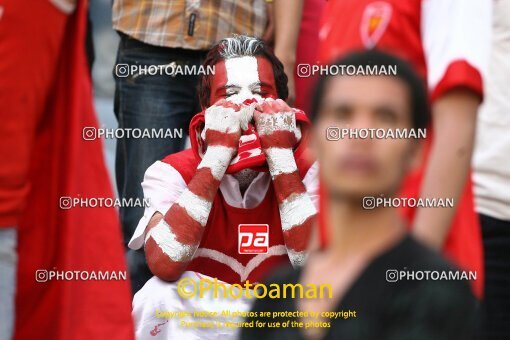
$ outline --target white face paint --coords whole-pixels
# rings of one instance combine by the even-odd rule
[[[229,100],[237,104],[241,104],[247,99],[254,98],[258,100],[262,100],[261,93],[261,88],[257,61],[256,57],[248,56],[233,58],[224,60],[228,79],[226,93],[228,100]]]

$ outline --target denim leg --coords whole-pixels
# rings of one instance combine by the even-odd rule
[[[198,76],[182,75],[171,76],[164,75],[144,75],[121,77],[115,76],[116,83],[115,100],[115,112],[120,128],[161,129],[182,129],[184,137],[150,139],[118,138],[116,150],[116,179],[119,197],[124,198],[144,198],[141,184],[146,169],[156,161],[183,149],[188,131],[189,122],[192,116],[199,111],[197,92]],[[167,65],[173,61],[190,65],[201,65],[206,52],[151,46],[122,35],[117,56],[117,64],[140,65]],[[127,259],[134,295],[152,275],[148,269],[143,251],[128,250]],[[123,230],[124,242],[126,246],[134,231],[143,213],[143,208],[124,207],[119,210]]]
[[[10,340],[13,336],[13,331],[15,315],[15,300],[17,257],[17,232],[15,228],[0,228],[0,314],[0,340]]]
[[[508,338],[510,334],[510,252],[510,221],[500,220],[487,215],[480,214],[484,247],[485,279],[485,291],[483,304],[484,310],[484,316],[483,339],[501,339]]]

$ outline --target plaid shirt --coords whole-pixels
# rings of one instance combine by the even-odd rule
[[[206,50],[210,48],[222,38],[235,34],[245,34],[257,37],[262,36],[266,26],[266,0],[135,0],[114,0],[113,7],[113,28],[126,34],[131,37],[151,45],[199,50]]]

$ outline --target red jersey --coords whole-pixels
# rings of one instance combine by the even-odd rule
[[[387,0],[383,1],[363,0],[331,0],[326,6],[320,30],[320,42],[319,59],[323,62],[331,62],[349,52],[355,50],[376,48],[397,55],[412,64],[417,72],[426,79],[433,99],[452,88],[459,86],[467,87],[482,95],[482,74],[487,67],[490,35],[490,19],[491,7],[490,2],[478,2],[474,4],[468,4],[460,0],[411,0],[407,1]]]
[[[277,200],[273,186],[269,185],[264,197],[257,206],[248,209],[236,207],[228,204],[220,189],[215,197],[200,245],[194,257],[187,270],[198,272],[231,284],[242,283],[247,280],[254,282],[259,282],[270,269],[284,263],[290,263],[284,242],[279,210]],[[266,253],[239,253],[239,224],[249,224],[268,225],[268,248]],[[192,150],[188,149],[168,156],[161,161],[169,165],[180,174],[186,185],[191,181],[199,163]],[[297,153],[296,161],[302,180],[312,165],[313,161]]]

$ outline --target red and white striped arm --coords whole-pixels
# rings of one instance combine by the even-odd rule
[[[311,234],[311,229],[317,214],[316,208],[307,193],[298,171],[293,152],[293,148],[301,137],[301,132],[296,123],[295,115],[291,108],[282,100],[266,99],[256,107],[254,114],[255,124],[260,137],[262,148],[266,156],[278,202],[283,233],[285,243],[291,263],[295,266],[303,265],[306,259],[307,244]]]
[[[174,281],[178,279],[191,261],[200,243],[212,206],[213,201],[226,170],[236,153],[241,132],[240,121],[241,108],[237,105],[222,100],[206,110],[205,117],[204,138],[207,148],[194,176],[187,187],[160,221],[156,224],[147,228],[145,240],[145,252],[148,265],[154,275],[165,281]]]

